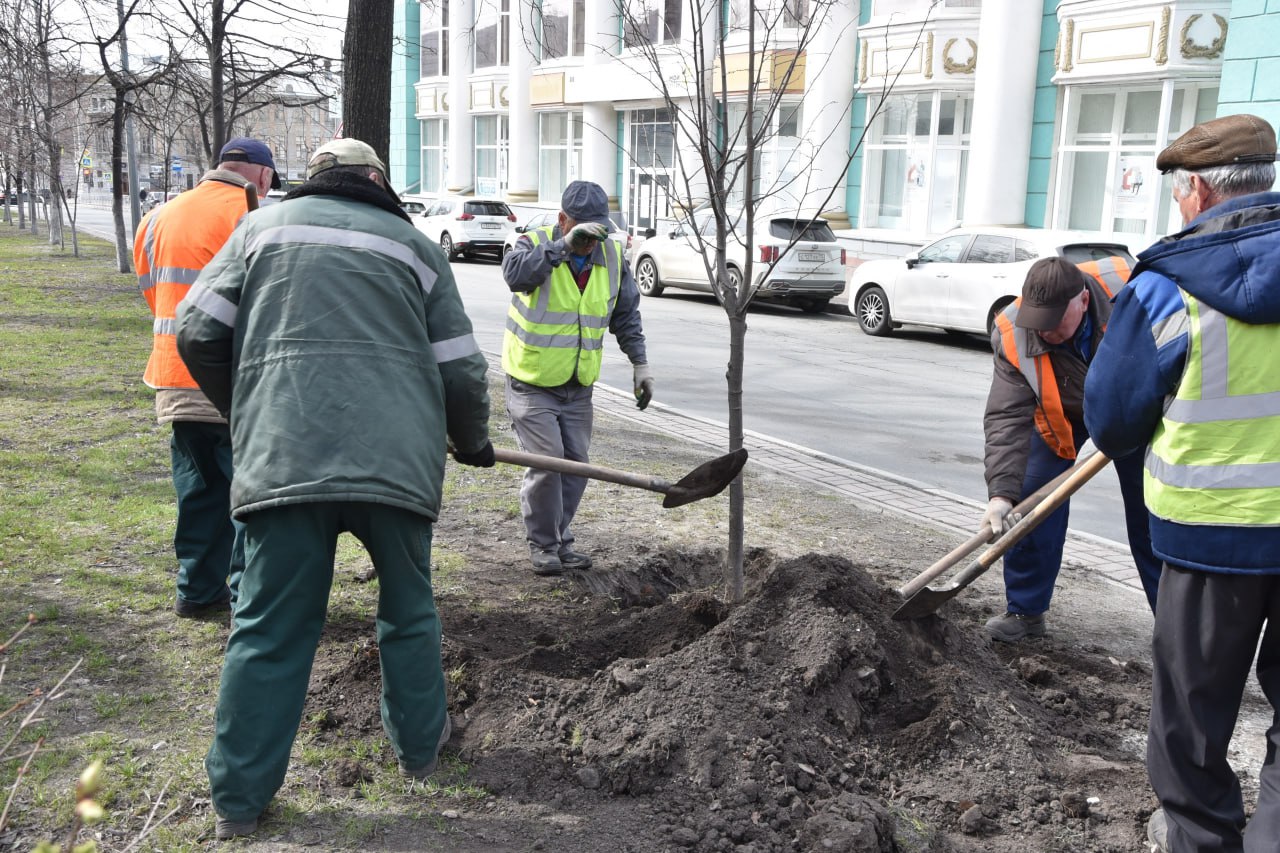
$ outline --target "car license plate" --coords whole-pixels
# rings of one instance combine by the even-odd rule
[[[483,229],[488,229],[495,230],[500,228],[502,226],[498,223],[484,222],[481,224]]]
[[[821,263],[827,261],[827,256],[823,253],[812,253],[800,252],[798,255],[798,260],[802,262],[817,263]]]

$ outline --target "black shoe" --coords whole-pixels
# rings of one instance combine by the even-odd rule
[[[985,624],[985,629],[994,640],[1011,643],[1030,638],[1037,638],[1045,636],[1046,630],[1044,614],[1034,615],[1008,613],[993,618]]]
[[[570,570],[586,570],[591,568],[593,564],[591,559],[588,555],[568,549],[559,551],[559,559],[563,568]]]
[[[232,609],[230,590],[226,590],[222,596],[214,601],[202,603],[191,602],[178,596],[175,601],[174,610],[177,616],[184,618],[195,619],[206,618],[228,612]]]
[[[409,768],[401,764],[400,769],[402,774],[419,781],[426,781],[437,769],[439,761],[439,754],[451,737],[452,728],[450,716],[446,715],[446,720],[437,746],[436,757],[425,766],[417,768]]]
[[[259,818],[255,818],[245,821],[234,821],[220,816],[216,818],[215,831],[217,840],[229,840],[237,837],[253,835],[258,829]]]
[[[554,548],[544,549],[533,547],[531,551],[531,561],[534,573],[541,576],[553,576],[562,574],[564,568],[559,555]]]

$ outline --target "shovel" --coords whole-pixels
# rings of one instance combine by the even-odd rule
[[[746,463],[748,456],[746,449],[742,448],[708,461],[699,466],[674,483],[659,478],[553,457],[495,447],[495,459],[500,462],[614,483],[664,494],[663,508],[674,508],[718,494],[736,478]]]
[[[1099,451],[1077,461],[1075,465],[1048,485],[1058,484],[980,557],[972,562],[946,585],[940,588],[920,587],[919,577],[902,588],[915,586],[916,590],[893,614],[894,620],[914,620],[932,614],[944,603],[957,595],[1057,509],[1111,460]],[[1031,496],[1019,506],[1036,499],[1042,489]],[[945,571],[947,566],[943,565],[933,576]]]

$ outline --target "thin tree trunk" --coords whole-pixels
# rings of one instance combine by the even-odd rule
[[[115,230],[115,243],[117,259],[117,268],[120,273],[128,273],[132,271],[123,207],[123,173],[125,166],[122,156],[124,115],[126,106],[123,89],[117,89],[115,93],[112,127],[112,148],[111,155],[112,177],[112,213]]]

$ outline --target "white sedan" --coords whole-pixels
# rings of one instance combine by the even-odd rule
[[[1083,234],[1030,228],[959,228],[902,259],[866,261],[854,270],[851,286],[851,306],[863,332],[869,335],[886,335],[903,324],[930,326],[960,332],[990,334],[997,314],[1019,296],[1027,272],[1036,259],[1059,255],[1076,264],[1118,255],[1131,266],[1136,263],[1127,246]]]

